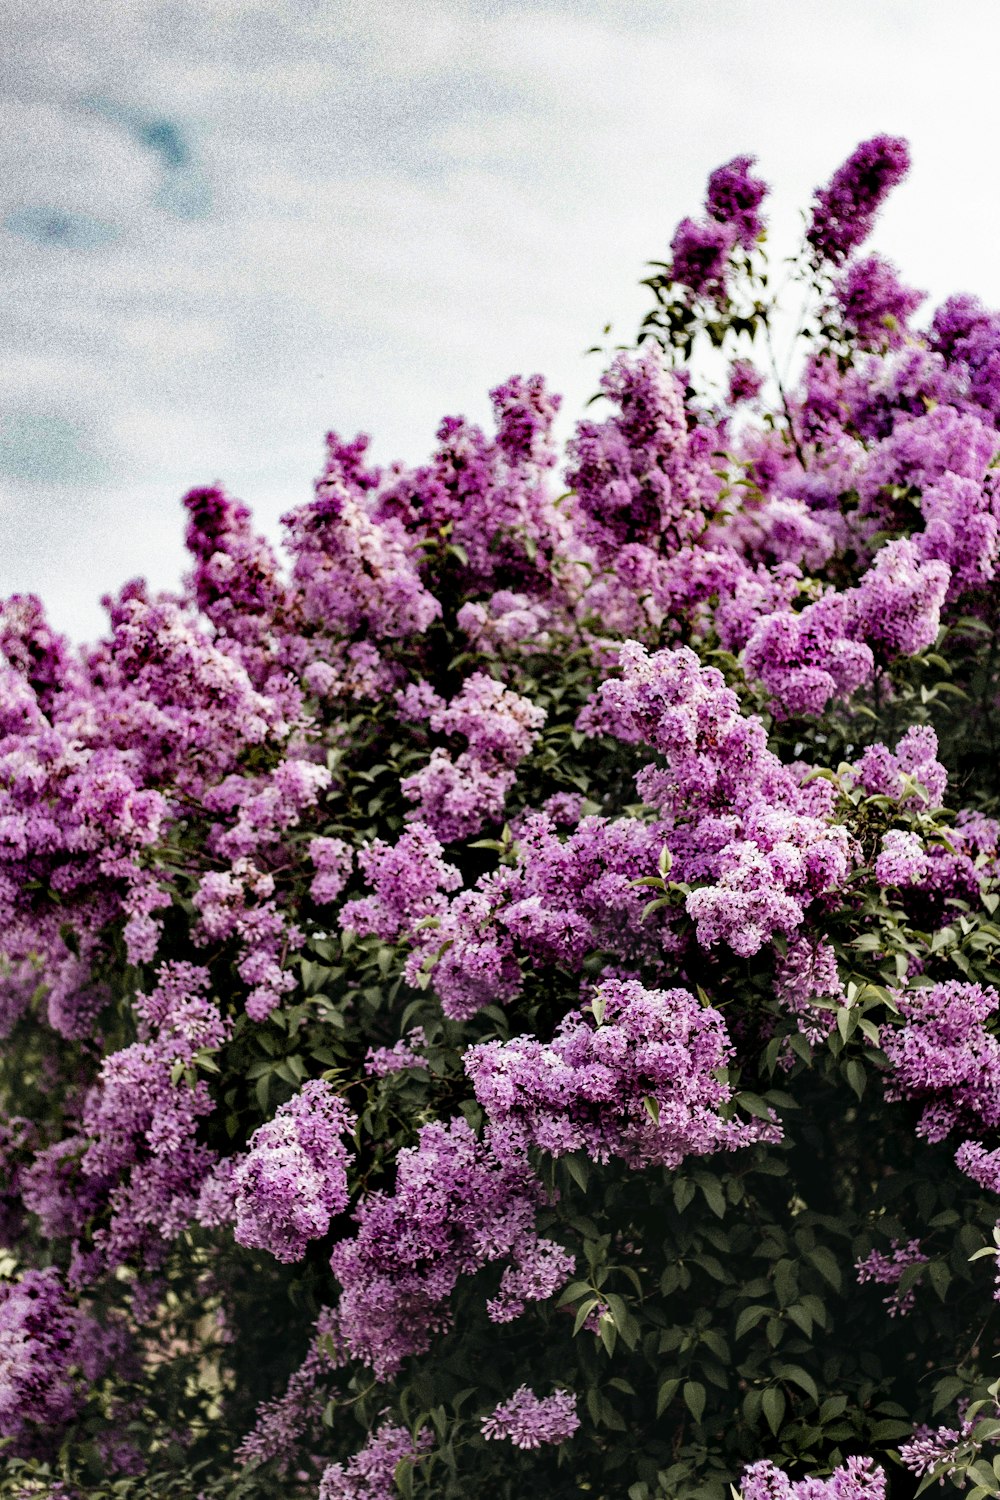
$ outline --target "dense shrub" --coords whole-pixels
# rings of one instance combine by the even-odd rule
[[[816,196],[791,278],[810,295],[795,386],[777,382],[762,184],[745,156],[712,173],[703,219],[685,221],[647,283],[654,302],[635,349],[618,351],[602,381],[603,410],[577,426],[561,470],[550,432],[558,403],[537,376],[495,389],[496,435],[449,417],[425,467],[373,468],[365,444],[332,435],[314,500],[287,517],[284,563],[221,487],[186,496],[191,572],[178,594],[153,596],[139,580],[108,601],[107,638],[79,651],[51,630],[35,598],[13,597],[0,613],[0,886],[3,1153],[0,1423],[7,1454],[2,1494],[293,1497],[674,1497],[861,1500],[912,1491],[922,1473],[995,1494],[995,1224],[1000,1183],[1000,948],[997,809],[1000,319],[966,296],[945,302],[922,332],[909,326],[920,300],[882,259],[857,255],[886,193],[908,168],[903,141],[866,141]]]

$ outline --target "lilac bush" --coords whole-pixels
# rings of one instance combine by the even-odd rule
[[[1,1496],[367,1500],[588,1495],[610,1499],[881,1500],[939,1480],[980,1500],[1000,1493],[1000,1312],[1000,782],[1000,317],[964,295],[918,319],[922,299],[866,243],[886,196],[910,166],[906,143],[884,135],[863,143],[816,193],[791,270],[795,305],[806,295],[790,385],[778,379],[764,182],[748,154],[723,164],[645,282],[653,303],[632,349],[616,349],[600,382],[600,402],[559,452],[552,433],[559,402],[536,375],[493,390],[494,431],[448,416],[425,465],[375,467],[365,439],[329,435],[314,498],[285,518],[283,549],[256,533],[249,510],[214,483],[185,496],[190,573],[168,594],[135,579],[108,601],[105,636],[78,648],[52,630],[38,599],[16,596],[0,605],[0,1405]]]

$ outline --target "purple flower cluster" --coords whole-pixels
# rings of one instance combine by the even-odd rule
[[[303,1435],[319,1421],[326,1402],[325,1386],[329,1375],[345,1362],[346,1356],[339,1338],[339,1327],[336,1313],[324,1308],[317,1318],[306,1357],[289,1378],[286,1389],[280,1397],[259,1405],[255,1426],[242,1440],[237,1449],[236,1458],[241,1465],[250,1466],[273,1462],[285,1471]]]
[[[354,1131],[356,1119],[326,1081],[309,1080],[295,1097],[279,1107],[273,1119],[258,1129],[234,1171],[235,1238],[242,1244],[268,1251],[283,1262],[300,1261],[310,1240],[325,1235],[333,1218],[344,1210],[348,1202],[347,1167],[354,1154],[343,1142]]]
[[[198,1139],[198,1121],[213,1109],[207,1081],[192,1076],[200,1053],[215,1052],[226,1041],[230,1028],[208,996],[209,976],[206,969],[181,962],[161,966],[158,984],[149,995],[138,995],[134,1003],[141,1029],[140,1040],[105,1059],[99,1078],[84,1103],[81,1128],[86,1145],[81,1162],[82,1173],[106,1190],[111,1222],[93,1234],[99,1264],[115,1267],[138,1255],[154,1265],[163,1257],[165,1244],[180,1234],[194,1218],[200,1186],[217,1159],[214,1152]]]
[[[498,1296],[488,1308],[493,1321],[504,1322],[523,1313],[526,1301],[550,1297],[573,1271],[573,1257],[534,1231],[540,1188],[526,1168],[497,1159],[461,1118],[444,1125],[433,1123],[422,1128],[418,1145],[398,1153],[395,1192],[371,1192],[356,1209],[357,1234],[335,1246],[330,1264],[342,1288],[339,1310],[341,1334],[350,1353],[370,1365],[380,1380],[394,1373],[407,1356],[425,1351],[434,1335],[450,1325],[448,1301],[461,1276],[471,1276],[490,1262],[507,1261]]]
[[[874,863],[875,876],[881,886],[886,887],[892,886],[901,887],[916,886],[926,879],[930,871],[930,862],[921,839],[915,833],[893,829],[883,835],[881,850]]]
[[[884,1470],[877,1466],[872,1458],[850,1456],[825,1481],[812,1477],[793,1482],[769,1460],[758,1461],[744,1470],[740,1487],[741,1500],[886,1500],[886,1478]]]
[[[879,209],[890,191],[905,177],[910,165],[909,148],[903,139],[880,135],[861,143],[835,173],[828,184],[816,192],[813,210],[806,237],[818,260],[839,264],[868,237]]]
[[[740,155],[714,170],[708,178],[705,206],[711,218],[734,229],[737,241],[747,249],[751,249],[763,231],[764,225],[758,209],[769,190],[767,184],[753,175],[751,170],[757,159],[749,155]]]
[[[499,1403],[490,1414],[482,1419],[481,1430],[487,1440],[507,1440],[517,1447],[526,1450],[563,1443],[573,1436],[581,1423],[576,1408],[576,1398],[568,1391],[558,1390],[548,1397],[539,1398],[525,1385],[521,1385],[507,1401]]]
[[[589,1009],[563,1018],[550,1045],[530,1036],[471,1047],[464,1064],[489,1121],[493,1146],[504,1159],[519,1160],[531,1145],[557,1156],[580,1149],[599,1162],[618,1156],[634,1168],[660,1165],[675,1168],[688,1156],[735,1148],[755,1140],[780,1138],[780,1130],[756,1120],[747,1124],[720,1117],[720,1107],[731,1102],[732,1089],[719,1078],[733,1052],[721,1014],[703,1006],[686,990],[646,990],[638,981],[609,979],[600,985]]]
[[[688,647],[649,655],[640,645],[626,642],[618,656],[622,677],[606,681],[581,719],[581,727],[652,746],[663,760],[643,767],[635,780],[640,795],[666,818],[667,838],[680,877],[700,883],[685,902],[702,947],[724,941],[741,956],[757,952],[775,930],[791,935],[802,924],[808,903],[841,884],[851,866],[848,830],[830,822],[832,789],[815,782],[807,786],[769,750],[762,722],[742,714],[738,699],[717,669],[705,667]]]
[[[984,1024],[998,1011],[1000,996],[991,988],[960,981],[947,981],[926,987],[912,987],[896,996],[905,1025],[883,1037],[882,1046],[892,1068],[885,1089],[888,1099],[910,1097],[925,1105],[916,1132],[931,1141],[942,1140],[952,1129],[963,1124],[976,1132],[1000,1126],[1000,1042]]]
[[[402,934],[412,934],[418,924],[441,914],[446,906],[445,892],[455,889],[462,882],[458,870],[443,860],[443,847],[429,827],[419,822],[412,822],[393,847],[377,839],[358,853],[359,868],[374,888],[374,894],[344,903],[339,915],[341,925],[363,934],[373,933],[386,940],[395,940]]]
[[[947,788],[947,771],[937,758],[938,750],[937,736],[931,726],[921,725],[909,729],[900,740],[894,753],[879,741],[868,747],[852,768],[856,781],[868,794],[889,797],[902,806],[938,808],[943,804]]]
[[[424,1028],[418,1026],[411,1029],[405,1038],[400,1039],[392,1047],[369,1048],[365,1062],[365,1072],[370,1076],[381,1077],[396,1072],[414,1068],[426,1069],[428,1065],[426,1058],[416,1049],[424,1046],[426,1041]]]
[[[619,355],[601,381],[601,391],[619,410],[604,423],[582,422],[568,446],[570,466],[567,474],[587,523],[587,537],[602,561],[611,561],[622,548],[661,546],[664,539],[687,543],[704,531],[707,515],[717,506],[719,485],[694,434],[688,432],[681,390],[675,375],[665,368],[655,345],[639,356]]]
[[[916,1427],[912,1441],[900,1444],[899,1452],[904,1466],[916,1475],[933,1474],[941,1484],[958,1470],[959,1466],[972,1462],[981,1450],[982,1444],[971,1440],[975,1420],[962,1420],[959,1428],[940,1427],[933,1429],[924,1423]]]
[[[737,237],[734,225],[714,219],[702,221],[685,218],[679,223],[671,242],[671,275],[673,280],[686,287],[697,296],[714,297],[724,295],[730,255]]]
[[[798,1028],[811,1042],[818,1043],[827,1035],[835,1023],[834,1014],[814,1004],[819,999],[840,999],[843,991],[835,953],[827,941],[801,934],[790,943],[776,965],[776,993],[782,1004],[797,1017]]]
[[[582,818],[568,838],[559,836],[550,816],[542,812],[528,814],[519,822],[515,863],[498,869],[455,897],[435,927],[414,934],[415,946],[406,972],[415,980],[428,962],[445,1014],[463,1020],[488,1003],[509,1003],[521,989],[521,957],[579,972],[587,953],[598,947],[627,956],[658,955],[672,944],[667,918],[643,922],[647,898],[637,883],[654,866],[663,843],[662,829],[635,819]]]
[[[319,1500],[394,1500],[399,1493],[394,1482],[395,1469],[402,1459],[416,1460],[422,1452],[431,1447],[433,1440],[429,1429],[423,1427],[414,1439],[406,1428],[385,1421],[371,1433],[362,1449],[344,1465],[339,1463],[327,1466],[322,1476],[318,1492]]]
[[[545,719],[545,712],[488,675],[477,673],[467,679],[460,693],[450,703],[435,705],[429,715],[430,728],[439,734],[463,736],[468,746],[455,757],[442,747],[435,750],[427,766],[400,782],[403,795],[417,806],[417,817],[447,843],[479,832],[484,825],[500,820],[506,795],[515,781],[517,765],[530,753]]]
[[[834,284],[834,294],[846,326],[852,333],[859,347],[865,349],[898,348],[903,342],[909,318],[924,299],[924,295],[900,284],[895,268],[880,256],[874,255],[852,262]]]
[[[864,1258],[856,1262],[857,1281],[861,1284],[870,1281],[896,1288],[883,1300],[890,1317],[904,1316],[912,1310],[915,1302],[915,1289],[911,1286],[902,1292],[898,1288],[898,1284],[906,1267],[928,1263],[929,1257],[922,1252],[919,1239],[913,1239],[904,1245],[893,1238],[889,1253],[874,1249]]]
[[[773,698],[772,711],[780,718],[819,715],[832,698],[847,698],[871,679],[877,661],[883,663],[899,655],[913,655],[934,643],[941,625],[940,612],[952,578],[948,564],[936,558],[925,562],[922,551],[913,540],[903,539],[885,544],[856,588],[842,593],[829,592],[797,613],[787,610],[760,617],[749,638],[743,655],[746,674],[761,681]]]
[[[113,1358],[123,1353],[121,1330],[105,1329],[72,1303],[55,1268],[42,1271],[27,1270],[18,1282],[0,1282],[0,1437],[15,1440],[14,1452],[34,1435],[57,1432],[79,1414],[88,1393],[88,1384],[99,1379]]]

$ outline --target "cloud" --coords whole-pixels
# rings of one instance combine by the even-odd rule
[[[107,464],[89,445],[86,436],[74,425],[48,410],[29,410],[11,412],[0,425],[0,473],[27,486],[45,485],[86,486],[104,481],[110,476]]]
[[[73,250],[92,250],[111,243],[119,234],[116,226],[81,212],[68,212],[54,206],[37,204],[11,210],[4,219],[2,228],[38,245]]]

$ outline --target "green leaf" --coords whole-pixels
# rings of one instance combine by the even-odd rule
[[[582,1302],[577,1311],[573,1332],[575,1337],[578,1334],[592,1311],[599,1305],[599,1299],[595,1297],[591,1297]]]
[[[892,1441],[912,1436],[913,1428],[913,1423],[890,1420],[884,1420],[874,1424],[870,1430],[870,1437],[873,1442]]]
[[[672,1188],[675,1207],[679,1213],[683,1213],[693,1199],[696,1193],[696,1187],[690,1179],[684,1178],[675,1178]]]
[[[927,1272],[931,1283],[940,1300],[945,1301],[947,1291],[952,1279],[952,1274],[945,1261],[933,1261],[927,1267]]]
[[[394,1473],[394,1479],[396,1487],[405,1500],[412,1500],[414,1492],[414,1471],[412,1461],[406,1457],[398,1461]]]
[[[766,1306],[757,1304],[744,1308],[738,1316],[735,1329],[735,1336],[738,1340],[746,1333],[757,1326],[763,1319],[771,1313],[772,1309]]]
[[[587,1159],[572,1153],[563,1159],[566,1170],[572,1179],[584,1193],[587,1189],[589,1171]]]
[[[706,1401],[706,1394],[705,1387],[699,1382],[691,1380],[685,1382],[683,1393],[683,1398],[695,1422],[700,1424],[704,1412]]]
[[[774,1372],[783,1379],[796,1384],[818,1404],[819,1396],[817,1386],[812,1376],[800,1366],[793,1364],[782,1363],[774,1365]]]
[[[980,1459],[970,1465],[965,1473],[978,1485],[981,1485],[986,1492],[992,1494],[997,1493],[998,1485],[996,1476],[990,1464]]]
[[[847,1082],[860,1101],[864,1092],[867,1079],[866,1071],[862,1063],[856,1058],[850,1058],[843,1065],[843,1072]]]
[[[680,1385],[680,1380],[676,1378],[668,1378],[660,1383],[657,1398],[656,1413],[657,1419],[661,1416],[673,1399]]]
[[[807,1258],[816,1268],[835,1291],[840,1291],[842,1283],[842,1276],[838,1263],[830,1250],[824,1246],[818,1246],[807,1252]]]
[[[776,1438],[781,1427],[786,1408],[786,1398],[783,1391],[777,1386],[770,1386],[764,1392],[762,1398],[762,1410],[772,1433]]]
[[[724,1217],[726,1209],[725,1199],[722,1188],[717,1179],[707,1176],[699,1177],[699,1186],[710,1208],[715,1215],[720,1218]]]

